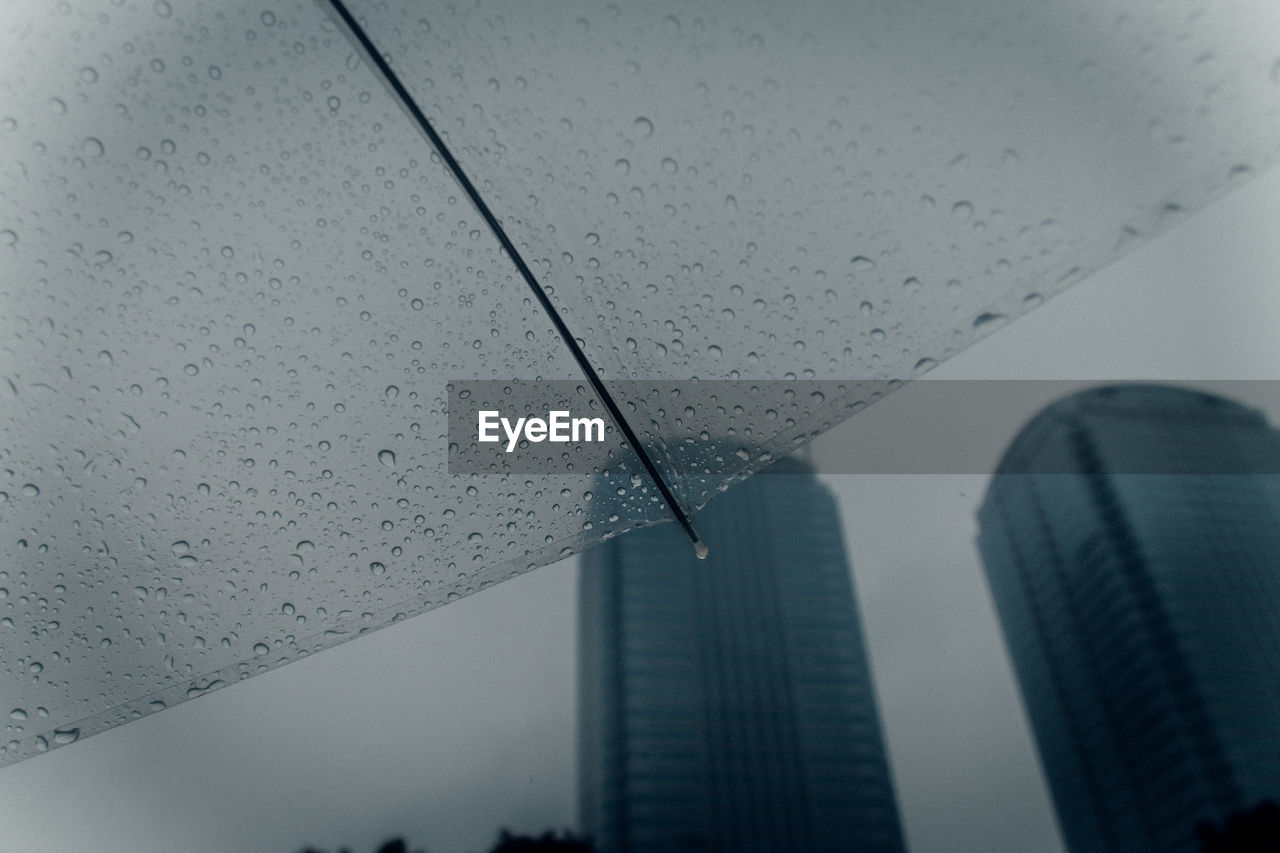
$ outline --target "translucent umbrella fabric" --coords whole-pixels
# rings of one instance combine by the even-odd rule
[[[3,183],[2,410],[0,505],[0,698],[6,728],[0,760],[12,761],[235,681],[567,554],[608,533],[670,516],[648,485],[595,496],[580,477],[449,477],[444,454],[446,382],[455,377],[582,378],[549,322],[456,185],[327,16],[311,3],[228,10],[216,3],[194,13],[163,3],[120,8],[104,4],[51,17],[43,6],[25,17],[7,5]],[[615,473],[643,470],[620,448]]]
[[[617,429],[605,465],[561,475],[450,476],[446,463],[448,383],[458,380],[576,379],[582,407],[605,409],[542,304],[331,7],[307,2],[195,5],[161,2],[6,5],[0,13],[0,252],[6,256],[0,287],[0,710],[7,712],[0,764],[71,741],[413,614],[633,527],[694,510],[727,481],[746,474],[865,403],[859,379],[910,378],[1013,318],[1275,159],[1280,138],[1280,29],[1268,4],[1108,3],[943,2],[752,4],[350,4],[351,12],[468,175],[680,501],[671,508]],[[778,380],[716,394],[700,401],[694,380]],[[833,380],[825,394],[792,401],[781,390],[793,379]],[[707,475],[729,435],[743,452]]]
[[[698,473],[748,474],[869,400],[855,382],[802,403],[780,400],[776,384],[764,399],[744,385],[724,415],[722,386],[700,405],[689,379],[903,379],[918,375],[1275,161],[1280,133],[1280,16],[1266,3],[1139,2],[983,0],[849,3],[665,2],[531,4],[507,0],[425,9],[414,3],[352,0],[349,5],[468,171],[475,174],[601,373],[616,380],[659,379],[682,383],[678,406],[667,384],[615,383],[643,437],[688,505],[701,506],[721,484]],[[689,441],[702,433],[742,436],[750,458],[725,464],[722,442]],[[784,401],[792,416],[764,419]]]

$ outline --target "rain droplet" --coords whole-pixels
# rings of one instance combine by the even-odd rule
[[[267,27],[272,27],[276,22],[276,17],[273,12],[268,10],[262,12],[260,18],[263,25]]]
[[[326,102],[330,112],[337,112],[341,105],[341,101],[339,97],[335,95],[332,95],[328,97]]]
[[[973,328],[985,330],[995,328],[1008,318],[1004,315],[999,313],[984,312],[976,317],[973,323]]]
[[[964,218],[972,217],[974,210],[973,205],[967,201],[959,201],[954,204],[952,208],[952,213],[957,216]]]
[[[384,396],[390,399],[393,399],[397,397],[399,393],[399,388],[395,385],[388,385],[384,391]]]
[[[374,561],[369,564],[371,572],[376,576],[383,576],[386,571],[386,567],[382,562]]]
[[[851,258],[851,263],[855,271],[860,272],[864,272],[872,270],[876,268],[875,262],[866,256],[858,255]]]
[[[266,655],[270,650],[266,644],[262,643],[256,643],[253,648],[254,655],[261,656]]]
[[[22,494],[28,497],[36,497],[40,494],[40,490],[35,484],[27,483],[22,486]]]
[[[648,137],[652,135],[654,131],[654,126],[651,120],[646,117],[641,116],[636,118],[634,122],[634,126],[637,132],[643,137]]]
[[[676,162],[673,158],[667,157],[662,160],[661,164],[663,171],[669,174],[675,174],[678,170],[678,166]]]
[[[55,730],[53,734],[54,743],[58,745],[66,745],[76,742],[80,736],[80,728],[73,728],[64,730]]]
[[[395,453],[387,448],[378,452],[377,457],[380,463],[389,468],[394,468],[396,461]]]
[[[79,74],[82,81],[86,83],[92,84],[97,82],[99,78],[98,72],[92,67],[88,66],[81,68]]]
[[[165,0],[158,0],[154,5],[155,13],[162,18],[169,18],[173,12],[169,2]]]
[[[15,708],[9,712],[10,719],[21,722],[28,719],[28,715],[24,708]]]

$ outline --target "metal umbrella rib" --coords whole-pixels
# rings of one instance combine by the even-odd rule
[[[577,363],[641,462],[677,521],[688,536],[697,555],[701,558],[706,556],[708,549],[697,532],[690,518],[656,466],[563,318],[488,205],[398,76],[342,0],[328,0],[329,4],[345,26],[351,36],[442,159],[517,268],[523,280],[542,306]]]

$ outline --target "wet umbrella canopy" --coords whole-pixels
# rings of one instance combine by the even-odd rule
[[[245,678],[645,524],[690,519],[719,486],[756,469],[867,403],[864,380],[914,377],[1271,163],[1280,151],[1280,24],[1270,3],[1111,2],[659,3],[204,3],[73,0],[56,5],[7,3],[0,14],[0,705],[6,714],[0,762],[10,762]],[[569,380],[573,405],[608,420],[609,446],[592,463],[553,473],[451,474],[447,417],[450,389],[475,380]],[[746,380],[741,402],[700,396],[690,380]],[[796,380],[830,381],[799,400],[785,389]]]

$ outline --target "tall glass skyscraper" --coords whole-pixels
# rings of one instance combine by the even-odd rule
[[[800,462],[783,459],[766,475],[754,477],[711,503],[697,521],[712,550],[707,561],[696,560],[684,534],[673,525],[635,531],[584,554],[580,594],[580,809],[583,828],[606,853],[629,851],[903,851],[903,841],[834,498]]]
[[[1066,840],[1073,851],[1195,851],[1197,821],[1214,820],[1280,794],[1280,474],[1280,436],[1259,413],[1225,399],[1180,388],[1134,385],[1086,391],[1050,406],[1024,428],[1005,455],[981,508],[979,546]]]

